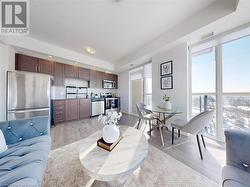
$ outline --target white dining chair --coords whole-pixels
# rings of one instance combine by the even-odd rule
[[[153,121],[157,121],[156,124],[157,127],[159,127],[160,135],[162,144],[164,147],[164,141],[162,133],[162,121],[154,114],[152,112],[145,109],[145,105],[142,103],[138,103],[137,105],[136,103],[137,112],[139,116],[139,120],[137,125],[137,129],[139,129],[139,127],[141,120],[143,120],[149,123],[149,130],[150,128],[149,132],[151,136],[151,132],[153,127],[152,128],[153,122]]]
[[[200,134],[203,144],[204,148],[206,148],[206,147],[203,135],[204,132],[206,127],[208,127],[211,123],[213,119],[214,115],[214,111],[205,111],[192,118],[190,121],[184,121],[179,119],[175,120],[171,123],[172,131],[172,144],[174,144],[174,130],[177,129],[178,129],[178,137],[180,137],[180,134],[181,130],[184,132],[196,135],[197,142],[201,159],[202,161],[203,159],[203,157],[200,144],[199,136]]]

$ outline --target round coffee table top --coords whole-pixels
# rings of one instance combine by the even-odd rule
[[[144,134],[136,129],[126,126],[121,126],[119,127],[122,138],[120,141],[111,152],[105,150],[97,146],[97,141],[102,135],[101,131],[96,132],[85,139],[84,140],[80,150],[79,157],[84,170],[92,177],[97,180],[104,181],[114,181],[120,177],[125,176],[131,173],[140,166],[146,157],[148,153],[148,142]]]

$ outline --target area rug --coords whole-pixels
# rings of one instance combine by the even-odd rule
[[[165,153],[160,150],[154,146],[149,144],[149,150],[147,159],[144,162],[142,166],[133,172],[124,185],[124,186],[135,187],[204,187],[215,187],[220,185],[215,183],[209,179]],[[101,187],[107,185],[99,181],[95,181],[85,173],[83,172],[82,167],[80,163],[78,155],[82,140],[76,142],[51,151],[49,155],[48,163],[43,183],[44,187],[80,187],[90,186],[95,187],[99,186]]]

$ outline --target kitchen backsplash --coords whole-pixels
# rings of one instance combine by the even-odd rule
[[[51,89],[51,99],[65,99],[66,97],[66,92],[65,87],[57,86],[52,86]]]
[[[66,78],[65,81],[65,86],[69,86],[84,87],[88,87],[88,81],[83,80],[79,79],[74,79]]]
[[[66,99],[66,89],[65,87],[57,86],[52,86],[51,89],[51,99]],[[109,89],[98,89],[88,88],[88,93],[90,96],[90,93],[98,94],[103,93],[110,93],[114,94],[118,96],[117,94],[117,90]]]

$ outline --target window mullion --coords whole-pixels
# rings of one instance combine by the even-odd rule
[[[223,141],[223,136],[224,138],[223,131],[223,111],[222,104],[223,106],[222,95],[223,90],[222,69],[222,47],[223,46],[219,45],[215,48],[216,62],[216,138],[219,140]]]

